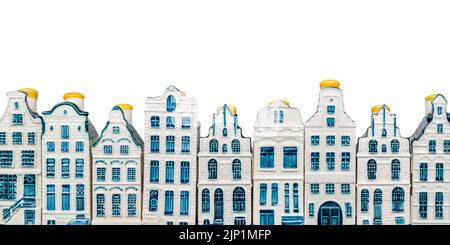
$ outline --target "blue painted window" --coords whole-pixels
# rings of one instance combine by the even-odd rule
[[[209,152],[212,153],[217,153],[218,151],[218,141],[216,139],[212,139],[209,144]]]
[[[298,213],[299,211],[299,197],[298,193],[299,191],[299,187],[297,183],[294,183],[293,186],[293,211],[294,213]]]
[[[233,178],[234,180],[238,180],[241,179],[241,161],[238,159],[234,159],[236,160],[233,160],[232,166],[232,170]]]
[[[46,174],[47,178],[54,178],[55,176],[55,159],[53,158],[48,158],[46,161]]]
[[[227,128],[223,128],[222,134],[224,135],[222,136],[227,136],[228,135],[227,130]]]
[[[327,126],[330,127],[334,127],[335,125],[335,118],[327,118]]]
[[[435,195],[435,218],[438,219],[443,219],[443,192],[436,192]]]
[[[112,168],[112,181],[115,182],[119,182],[121,179],[121,173],[120,168],[116,167],[114,168]]]
[[[308,206],[308,211],[309,217],[314,217],[314,203],[309,203]]]
[[[172,191],[165,191],[165,215],[171,215],[173,214],[174,200],[174,192]]]
[[[160,143],[159,140],[159,136],[155,135],[152,135],[151,138],[151,149],[150,149],[152,153],[158,153],[159,151],[159,147]]]
[[[260,225],[274,225],[274,210],[260,210]]]
[[[344,183],[346,184],[341,184],[341,194],[350,194],[350,184]]]
[[[85,200],[84,196],[85,192],[85,186],[83,185],[76,185],[76,211],[84,211],[85,209],[85,204],[84,200]]]
[[[0,153],[0,166],[11,166],[13,161],[13,151],[9,151],[1,150]]]
[[[244,189],[240,187],[236,187],[233,192],[233,211],[236,212],[241,212],[245,211],[245,193]]]
[[[333,135],[327,135],[326,138],[326,143],[328,146],[332,146],[335,145],[335,136]]]
[[[149,211],[152,212],[157,212],[158,208],[158,190],[150,190],[149,197]]]
[[[367,212],[369,208],[369,191],[367,189],[363,189],[361,192],[361,211],[363,212]]]
[[[65,141],[66,142],[61,142],[61,152],[67,153],[68,151],[69,153],[69,142]]]
[[[171,95],[170,94],[167,98],[166,108],[167,112],[171,112],[175,111],[176,107],[176,102],[175,98]]]
[[[137,198],[136,194],[128,194],[127,207],[128,212],[127,212],[130,217],[136,216],[137,213],[136,208]]]
[[[283,168],[297,168],[297,151],[298,153],[297,147],[284,147],[283,150]]]
[[[260,167],[263,168],[273,168],[274,166],[274,147],[261,147],[260,158]]]
[[[65,211],[69,211],[70,209],[70,185],[62,185],[62,210]]]
[[[36,141],[35,137],[35,133],[33,132],[29,132],[28,135],[28,144],[33,145],[35,144],[35,139]]]
[[[227,153],[227,144],[223,144],[222,147],[222,151],[223,153]]]
[[[169,116],[167,117],[166,118],[166,128],[175,128],[175,117]]]
[[[369,153],[375,153],[377,152],[378,142],[375,140],[370,140],[369,143]]]
[[[443,149],[444,153],[450,153],[450,140],[444,140],[444,144]]]
[[[401,172],[400,161],[398,159],[394,159],[391,163],[391,179],[394,180],[399,180],[400,178],[400,170]]]
[[[373,180],[376,179],[377,165],[376,161],[372,159],[370,159],[367,164],[367,170],[368,178],[369,180]]]
[[[385,153],[387,152],[387,148],[386,144],[382,144],[381,149],[382,152]]]
[[[391,141],[391,151],[394,153],[398,153],[399,151],[400,145],[398,140],[395,139]]]
[[[112,129],[113,134],[119,134],[120,132],[120,127],[116,126],[113,126]]]
[[[363,225],[370,225],[370,221],[366,219],[365,219],[362,221]]]
[[[104,182],[106,178],[106,168],[102,167],[98,167],[100,168],[97,168],[97,181],[102,182]]]
[[[135,182],[136,180],[136,168],[132,167],[131,167],[127,169],[127,181],[131,182]]]
[[[78,158],[76,160],[75,178],[83,178],[84,176],[84,159]]]
[[[128,155],[129,153],[129,146],[127,145],[121,145],[120,148],[120,154],[123,155]]]
[[[64,159],[61,159],[61,177],[64,178],[69,178],[70,176],[70,159],[66,158],[62,158]]]
[[[13,132],[12,136],[13,138],[13,144],[22,144],[22,133],[20,132]]]
[[[280,110],[279,113],[279,123],[283,123],[284,121],[284,111]]]
[[[242,226],[246,225],[246,222],[245,217],[235,217],[234,221],[234,225],[237,226]]]
[[[117,217],[121,216],[121,195],[119,194],[113,194],[112,197],[112,216]]]
[[[265,205],[267,201],[267,184],[263,183],[261,184],[260,185],[260,205]]]
[[[335,185],[332,183],[327,183],[325,186],[326,194],[334,194],[335,192]]]
[[[112,145],[104,145],[103,150],[104,150],[104,154],[112,154],[112,147],[113,149]]]
[[[427,217],[427,192],[419,192],[419,217],[423,219],[426,219]]]
[[[84,142],[76,142],[76,152],[83,152],[84,150]]]
[[[346,215],[347,218],[352,217],[352,208],[351,203],[347,202],[345,203]]]
[[[6,144],[6,132],[0,132],[0,145],[2,145]]]
[[[155,160],[152,160],[150,164],[150,181],[151,183],[155,183],[159,182],[159,161]]]
[[[190,163],[187,161],[181,161],[181,173],[180,182],[183,183],[189,183],[190,179]]]
[[[0,192],[0,201],[4,201],[15,200],[16,198],[16,192],[17,176],[15,175],[9,175],[1,174],[0,177],[0,187],[1,185]]]
[[[289,191],[289,185],[287,182],[285,185],[284,194],[285,198],[284,196],[285,209],[285,213],[289,213],[290,209]]]
[[[25,150],[21,152],[22,167],[23,166],[34,166],[35,158],[35,152],[32,150]]]
[[[23,123],[23,115],[21,114],[13,114],[12,117],[12,124],[15,125],[22,125]]]
[[[341,170],[344,171],[348,171],[350,168],[350,152],[342,152],[341,155]]]
[[[330,171],[335,169],[335,153],[333,152],[327,152],[326,154],[326,158],[327,170],[331,170]]]
[[[436,181],[443,181],[444,179],[444,168],[443,163],[436,163],[436,175],[435,173],[436,177]]]
[[[318,152],[311,152],[311,170],[316,171],[317,171],[320,169],[319,165],[320,167],[319,161],[320,163],[320,153]]]
[[[210,193],[208,189],[203,189],[202,194],[202,211],[203,213],[210,212]]]
[[[191,118],[189,117],[182,117],[182,123],[181,128],[184,129],[189,129],[191,126]]]
[[[427,181],[428,177],[428,163],[420,163],[420,180],[423,181]]]
[[[284,111],[279,110],[275,110],[274,113],[274,123],[283,123],[284,121]]]
[[[236,139],[234,139],[231,144],[232,152],[235,153],[240,153],[240,141]]]
[[[341,136],[341,145],[344,146],[349,146],[351,141],[350,138],[350,136],[344,135],[345,136]]]
[[[50,211],[51,211],[55,210],[55,185],[47,185],[47,210]]]
[[[382,131],[382,137],[386,137],[387,135],[387,130],[383,128]]]
[[[399,187],[395,187],[392,192],[392,211],[395,212],[403,212],[404,210],[404,204],[405,194],[403,188]]]
[[[189,213],[189,192],[187,191],[181,191],[180,196],[180,215],[188,215]]]
[[[158,116],[151,116],[150,123],[151,128],[159,128],[160,126],[160,117]]]
[[[320,191],[320,187],[318,183],[314,183],[310,184],[310,189],[311,193],[315,195],[318,194],[319,194]]]
[[[182,142],[182,147],[181,152],[184,153],[189,153],[190,151],[190,137],[188,136],[182,136],[181,140]]]
[[[442,134],[443,132],[443,124],[437,124],[437,133]]]
[[[166,183],[173,183],[174,181],[174,161],[166,161],[166,171],[165,169],[166,178],[165,176]]]
[[[379,189],[375,189],[374,194],[374,212],[373,224],[381,225],[382,223],[382,198],[382,191]]]
[[[438,106],[437,109],[438,115],[442,115],[443,111],[443,108],[440,106]]]
[[[213,179],[217,179],[217,161],[215,159],[211,159],[210,161],[209,159],[208,166],[208,179],[212,180]]]
[[[320,136],[318,135],[312,135],[311,138],[311,145],[312,145],[316,146],[320,144]]]
[[[277,183],[273,183],[271,189],[271,201],[272,205],[277,205],[278,203],[278,185]]]
[[[429,144],[428,145],[429,149],[429,153],[436,153],[436,140],[429,140]]]
[[[62,125],[61,128],[61,138],[64,139],[69,139],[70,135],[70,133],[69,126],[65,125]]]
[[[395,225],[403,225],[405,224],[405,220],[404,217],[395,217]]]
[[[335,106],[334,105],[331,105],[327,106],[327,113],[330,114],[334,114],[335,112]]]
[[[50,152],[54,152],[55,150],[55,142],[47,142],[47,151]]]

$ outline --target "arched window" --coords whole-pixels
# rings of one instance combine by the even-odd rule
[[[206,219],[203,221],[203,225],[210,225],[210,223],[209,219]]]
[[[202,194],[202,212],[209,212],[210,210],[210,193],[208,189],[203,189]]]
[[[170,94],[167,98],[166,105],[167,112],[171,112],[175,111],[176,107],[176,102],[175,98],[171,95]]]
[[[239,140],[235,139],[232,142],[232,152],[235,153],[240,153],[240,144]]]
[[[391,179],[394,180],[399,180],[400,178],[400,161],[397,159],[393,159],[391,163]]]
[[[245,193],[244,189],[240,187],[236,187],[233,192],[233,211],[238,212],[240,212],[245,211]]]
[[[363,189],[361,192],[361,210],[362,212],[366,212],[368,211],[369,199],[369,191],[367,189]]]
[[[212,153],[217,153],[218,151],[218,141],[216,139],[212,139],[209,144],[209,151]]]
[[[377,164],[375,160],[371,159],[370,159],[367,164],[367,171],[368,179],[370,179],[371,180],[376,179]]]
[[[399,146],[400,148],[399,141],[395,139],[391,141],[391,149],[392,153],[398,153],[399,151]]]
[[[228,145],[224,144],[222,146],[222,151],[223,153],[227,153],[227,146]]]
[[[239,159],[235,159],[232,164],[232,168],[233,178],[234,179],[236,180],[241,179],[241,161]]]
[[[372,140],[369,141],[369,152],[372,153],[376,153],[377,151],[378,142],[377,141],[372,139]]]
[[[404,192],[403,188],[399,187],[395,187],[392,192],[392,211],[395,212],[400,212],[404,211]]]
[[[211,159],[210,161],[209,159],[208,166],[208,179],[217,179],[217,161],[215,159]]]

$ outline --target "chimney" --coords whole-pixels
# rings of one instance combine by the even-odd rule
[[[438,94],[432,94],[428,96],[425,99],[425,116],[428,116],[432,111],[432,102],[437,95]]]
[[[28,94],[27,95],[26,102],[27,102],[29,109],[33,111],[33,112],[37,112],[37,107],[38,91],[32,88],[23,88],[18,91]]]
[[[133,106],[129,104],[117,104],[116,106],[122,109],[125,118],[129,124],[132,124],[132,116]]]
[[[83,94],[76,92],[69,92],[65,94],[64,95],[63,97],[65,101],[73,103],[82,111],[84,111],[84,98],[85,98]]]

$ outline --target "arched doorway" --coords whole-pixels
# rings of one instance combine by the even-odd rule
[[[216,189],[214,195],[214,224],[221,225],[223,225],[224,220],[223,216],[224,212],[223,207],[223,193],[222,189]]]
[[[330,201],[328,202],[324,202],[319,209],[318,221],[318,225],[342,225],[342,212],[340,207],[337,203]]]

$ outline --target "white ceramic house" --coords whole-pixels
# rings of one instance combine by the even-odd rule
[[[238,124],[238,117],[236,109],[234,106],[226,104],[217,108],[216,112],[213,116],[213,123],[209,130],[208,137],[200,137],[200,148],[198,156],[199,165],[198,192],[198,224],[209,225],[209,224],[226,225],[248,225],[252,224],[252,164],[251,139],[243,136],[242,131]]]
[[[84,96],[79,93],[71,92],[64,95],[64,101],[56,105],[49,111],[43,112],[45,124],[45,131],[42,137],[42,170],[43,174],[42,193],[43,204],[42,207],[42,223],[45,225],[53,225],[80,224],[89,223],[91,219],[91,146],[97,140],[98,136],[97,132],[89,120],[88,116],[89,112],[84,111]]]
[[[179,225],[194,225],[196,218],[196,191],[197,169],[197,157],[199,130],[200,125],[197,120],[197,98],[187,98],[185,93],[170,85],[160,96],[146,98],[145,107],[145,137],[143,193],[143,224],[162,225],[170,224]]]
[[[297,108],[290,107],[289,102],[280,100],[271,102],[268,106],[259,110],[254,128],[253,167],[253,223],[257,225],[304,225],[304,153],[304,131],[303,124],[300,112]]]
[[[343,94],[338,81],[332,80],[325,80],[320,83],[320,91],[317,111],[305,124],[305,225],[354,225],[356,217],[355,208],[356,160],[356,123],[344,112]]]
[[[109,225],[121,224],[122,225],[137,225],[141,224],[142,183],[143,151],[144,143],[132,124],[132,113],[133,107],[128,104],[118,104],[111,110],[108,121],[102,131],[100,136],[92,148],[92,224]]]
[[[395,114],[391,113],[390,108],[385,105],[377,105],[372,108],[371,124],[364,135],[358,139],[357,168],[357,225],[399,225],[410,224],[410,192],[411,188],[410,169],[410,154],[409,139],[401,137],[399,128],[397,126],[397,119]]]
[[[442,94],[434,94],[425,98],[425,116],[415,133],[411,136],[410,140],[412,145],[412,185],[411,214],[412,224],[450,224],[450,138],[450,115],[447,111],[447,101]]]
[[[8,101],[6,110],[0,120],[0,224],[25,225],[37,225],[41,224],[41,165],[41,136],[44,124],[42,117],[37,114],[37,108],[38,91],[28,88],[17,91],[8,92]]]

